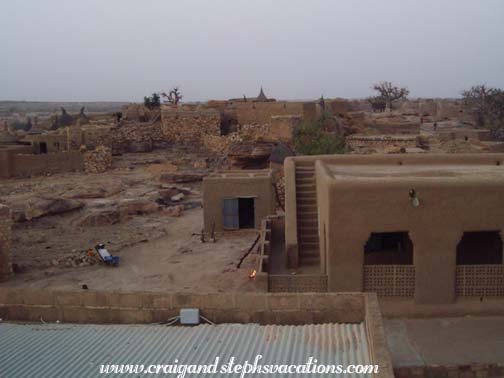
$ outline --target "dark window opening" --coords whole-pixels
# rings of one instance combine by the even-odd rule
[[[254,198],[239,198],[239,229],[246,228],[255,228],[255,213]]]
[[[245,229],[250,228],[255,228],[255,203],[254,198],[226,198],[223,202],[223,225],[224,229],[229,230]]]
[[[221,114],[220,125],[220,132],[221,136],[224,136],[230,134],[230,133],[238,131],[238,123],[236,119],[231,116],[227,114]]]
[[[388,233],[372,233],[364,248],[364,265],[413,265],[413,244],[407,232],[390,232]]]
[[[47,152],[47,146],[46,142],[40,142],[39,146],[40,150],[41,155],[42,154],[46,154]]]
[[[457,246],[456,265],[502,264],[503,258],[502,247],[503,249],[502,240],[498,231],[484,231],[480,232],[464,232],[461,240]]]

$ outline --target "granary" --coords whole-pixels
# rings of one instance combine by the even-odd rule
[[[450,303],[461,297],[504,297],[504,279],[502,241],[502,231],[504,227],[504,154],[429,155],[319,156],[287,158],[285,164],[285,251],[289,266],[303,271],[307,267],[315,267],[321,277],[327,279],[327,291],[371,291],[383,296],[413,298],[418,303]]]
[[[203,183],[204,225],[205,232],[259,228],[261,220],[267,216],[275,213],[275,197],[271,170],[251,170],[235,171],[231,170],[216,175],[205,177]]]

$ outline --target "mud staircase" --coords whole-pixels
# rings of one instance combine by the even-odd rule
[[[318,219],[315,176],[315,168],[313,163],[306,165],[296,164],[295,172],[296,180],[297,223],[298,242],[299,252],[299,262],[300,266],[307,265],[319,265],[320,259],[318,229]]]

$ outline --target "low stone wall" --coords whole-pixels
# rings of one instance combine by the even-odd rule
[[[147,152],[153,149],[154,144],[166,142],[162,131],[160,122],[147,123],[129,122],[123,122],[121,125],[112,127],[111,126],[101,127],[103,126],[87,127],[83,128],[81,138],[79,139],[77,131],[73,133],[73,139],[78,139],[80,140],[82,145],[89,149],[93,149],[99,146],[104,146],[112,148],[112,153],[116,154],[128,152]],[[77,143],[73,141],[69,144],[74,148]]]
[[[390,147],[407,148],[412,147],[416,147],[418,143],[418,138],[415,136],[375,136],[357,135],[353,135],[346,138],[346,141],[349,146],[354,149],[362,148],[366,148],[385,149]]]
[[[112,152],[111,148],[103,146],[98,146],[95,150],[86,152],[84,154],[84,169],[86,173],[99,173],[107,171],[112,165]]]
[[[173,293],[139,292],[67,291],[27,288],[20,289],[0,287],[0,317],[8,321],[43,321],[52,322],[58,320],[70,323],[142,323],[161,322],[179,314],[180,308],[199,308],[202,315],[217,323],[247,323],[252,322],[264,324],[298,324],[335,322],[346,323],[357,323],[365,320],[365,300],[376,301],[376,295],[360,293],[290,293],[286,294],[266,293]]]

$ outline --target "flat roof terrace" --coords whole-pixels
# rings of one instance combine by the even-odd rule
[[[325,164],[328,173],[334,180],[349,180],[356,181],[361,180],[372,181],[377,180],[381,181],[385,180],[437,180],[463,182],[504,182],[504,167],[500,165],[457,165],[453,164],[439,165],[424,164],[414,165],[375,165],[353,165],[347,164],[343,165]]]

